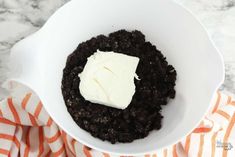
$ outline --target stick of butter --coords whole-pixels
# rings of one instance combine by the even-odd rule
[[[135,88],[134,79],[136,75],[135,71],[139,62],[139,58],[137,57],[130,56],[123,54],[112,52],[103,52],[98,50],[98,51],[88,58],[87,62],[83,70],[79,75],[81,81],[80,82],[79,89],[82,96],[88,101],[115,108],[121,109],[125,109],[130,103],[135,92]]]

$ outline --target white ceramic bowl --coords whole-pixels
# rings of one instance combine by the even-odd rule
[[[177,4],[169,0],[96,0],[72,0],[57,11],[39,31],[15,45],[12,51],[12,59],[18,67],[21,67],[21,76],[12,79],[27,85],[37,92],[41,99],[46,109],[56,123],[70,135],[82,143],[90,147],[101,151],[118,154],[135,155],[156,151],[168,145],[173,144],[185,136],[196,127],[199,122],[208,109],[213,95],[224,79],[224,69],[222,57],[216,49],[201,24],[187,11]],[[88,133],[77,126],[66,109],[61,92],[61,85],[62,73],[67,57],[76,48],[79,43],[99,34],[107,34],[120,29],[139,30],[146,34],[146,38],[157,46],[167,58],[167,59],[177,70],[176,98],[163,108],[163,128],[159,131],[152,131],[148,137],[129,143],[123,144],[121,143],[113,145],[93,137]]]

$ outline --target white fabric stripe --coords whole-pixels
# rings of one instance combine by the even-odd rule
[[[23,157],[24,156],[24,152],[26,147],[26,133],[29,127],[25,127],[25,125],[22,130],[22,137],[21,142],[20,153],[21,151],[20,156]]]
[[[223,131],[219,131],[216,139],[216,143],[215,146],[216,144],[215,155],[217,157],[221,157],[222,155],[223,147],[222,149],[219,145],[221,144],[218,144],[223,142],[224,134],[225,136],[226,127]]]
[[[169,147],[167,149],[167,157],[173,157],[173,145]]]
[[[50,143],[48,144],[53,151],[54,152],[58,151],[62,146],[63,144],[63,140],[62,142],[61,138],[60,138],[55,141],[57,142]]]
[[[46,112],[44,108],[43,107],[38,117],[38,119],[39,119],[41,123],[46,124],[49,118],[49,116],[47,112]]]
[[[0,139],[0,143],[2,143],[1,147],[0,148],[7,150],[11,150],[10,149],[13,144],[12,141],[4,139]]]
[[[192,134],[191,137],[191,141],[189,149],[188,156],[191,157],[197,156],[198,152],[199,144],[200,134]]]
[[[50,138],[54,136],[59,130],[55,125],[55,123],[53,123],[51,127],[43,127],[44,135],[46,138]]]
[[[91,150],[90,152],[92,156],[93,157],[104,157],[102,153],[98,151],[95,150]]]
[[[29,118],[28,113],[21,109],[22,108],[16,105],[15,106],[15,107],[20,118],[21,122],[21,124],[29,126],[33,125],[32,124]]]
[[[23,132],[22,127],[17,126],[15,132],[15,136],[18,140],[21,144],[21,142]],[[17,148],[15,152],[16,152],[16,155],[20,150]]]
[[[10,151],[12,153],[10,153],[12,157],[18,156],[17,155],[19,151],[19,149],[17,147],[14,143],[12,143]]]
[[[208,119],[216,120],[215,124],[219,129],[221,125],[225,128],[224,129],[218,133],[218,138],[215,140],[219,142],[219,141],[223,142],[224,137],[228,124],[228,122],[222,117],[217,114],[216,114],[208,116],[210,118]],[[189,149],[190,154],[192,157],[197,156],[199,145],[200,134],[192,134],[191,138],[190,151]],[[210,133],[206,133],[204,137],[204,141],[203,156],[210,156],[211,146],[211,138],[212,134],[216,129],[213,128],[213,131]],[[227,102],[227,97],[222,94],[221,95],[221,103],[218,108],[230,114],[234,114],[235,107],[231,106],[224,106]],[[21,147],[24,147],[25,139],[25,132],[27,127],[24,127],[24,133],[22,133],[22,130],[17,127],[18,132],[16,128],[16,136],[20,136],[17,138],[20,140],[22,135],[23,136],[21,144]],[[57,126],[53,124],[51,128],[47,127],[45,127],[49,136],[46,137],[50,137],[54,136],[58,129],[58,127]],[[76,142],[76,151],[78,156],[81,157],[85,157],[84,153],[83,152],[83,146],[79,143]],[[62,143],[61,139],[57,141],[50,145],[51,149],[58,151],[61,147]],[[233,128],[228,142],[233,141],[231,142],[234,146],[235,144],[235,129]],[[41,113],[39,117],[45,123],[46,123],[48,119],[48,115],[45,111],[45,113]],[[224,148],[219,148],[217,144],[216,153],[216,157],[221,157],[223,149]],[[94,150],[93,150],[89,152],[95,157],[103,156],[102,153]],[[5,129],[1,129],[1,127],[8,127],[8,125],[2,124],[0,123],[0,128],[0,132],[5,131],[9,134],[9,130]],[[20,105],[21,100],[25,94],[23,95],[21,91],[21,97],[17,97],[19,98],[14,100]],[[37,134],[39,133],[35,132],[34,134],[32,130],[32,136],[30,133],[31,138],[33,139],[38,138]],[[234,156],[234,151],[235,149],[230,150],[232,151],[228,151],[228,157],[230,157]],[[172,155],[172,148],[169,148],[167,157],[171,157]],[[8,105],[1,104],[0,107],[2,108],[6,107],[4,108],[9,111]],[[49,145],[45,143],[44,148],[46,154],[49,147]],[[14,117],[10,114],[3,115],[11,118],[10,119],[14,120]],[[9,126],[14,128],[10,129],[11,134],[14,134],[14,129],[15,131],[14,126]],[[13,149],[12,154],[16,150],[15,145],[12,145],[14,150]],[[68,136],[67,136],[68,141],[70,141],[69,146],[72,139]],[[158,157],[160,157],[164,154],[158,154],[157,153]],[[34,147],[36,148],[31,147],[31,149],[35,150],[38,148]],[[1,139],[0,141],[0,146],[2,149],[1,144],[2,146]],[[20,114],[21,118],[25,115]],[[181,141],[184,145],[185,140]],[[206,122],[206,126],[210,124],[205,121]],[[22,152],[24,152],[24,148],[22,148]],[[33,157],[35,155],[29,154]],[[61,143],[60,147],[57,146]],[[65,157],[65,152],[63,152],[63,153]],[[179,157],[184,157],[180,155],[179,155]],[[32,147],[34,144],[31,143]],[[2,110],[4,114],[5,112]],[[178,149],[182,149],[182,147]],[[81,155],[78,154],[80,153]]]
[[[49,138],[53,137],[59,130],[55,124],[54,122],[51,126],[52,127],[43,127],[44,135],[44,137]],[[52,143],[48,143],[48,144],[53,152],[55,152],[59,150],[62,146],[63,144],[62,137],[59,137],[56,141]],[[47,141],[46,138],[45,141]]]
[[[16,127],[15,126],[2,123],[0,123],[0,133],[12,135],[14,135],[15,129]]]
[[[1,103],[0,108],[2,112],[3,116],[3,117],[7,117],[7,119],[13,122],[15,122],[14,117],[8,105],[7,98],[5,101],[4,99]]]
[[[28,101],[27,105],[26,106],[26,111],[30,113],[32,115],[34,115],[34,113],[36,109],[38,104],[39,104],[40,100],[38,96],[33,93],[32,94],[29,100]],[[48,114],[44,114],[44,116],[40,118],[39,116],[39,119],[41,120],[38,120],[36,119],[37,124],[41,125],[43,124],[42,122],[46,123],[43,121],[41,121],[47,117],[49,117]],[[25,94],[22,98],[23,101],[23,98],[27,95]],[[21,107],[21,102],[22,102],[21,100],[20,104],[17,105],[20,105],[20,109]],[[43,107],[41,111],[45,110],[43,109]],[[39,115],[40,117],[41,112]],[[48,116],[45,116],[46,115]]]
[[[210,157],[211,155],[211,140],[212,134],[210,134],[206,133],[204,137],[204,145],[203,150],[202,157],[206,155],[206,156]]]
[[[2,145],[0,145],[1,146],[0,148],[8,150],[11,152],[11,156],[17,156],[17,155],[19,151],[19,150],[16,144],[12,140],[4,139],[0,139],[0,144],[2,144],[4,143],[3,147]],[[22,134],[18,128],[18,126],[15,130],[14,128],[14,133],[9,134],[11,133],[7,132],[9,133],[5,133],[8,135],[15,136],[18,141],[20,142],[20,138],[21,139],[19,135],[19,133]],[[0,132],[1,133],[2,133],[4,132]]]
[[[40,100],[38,96],[34,93],[32,93],[31,98],[30,98],[26,107],[26,110],[33,115],[37,107],[37,106],[40,102]],[[49,117],[49,116],[43,107],[42,108],[38,117],[38,118],[37,122],[41,125],[42,124],[46,124]]]
[[[37,102],[39,102],[39,100],[38,96],[33,93],[32,92],[31,96],[28,101],[26,106],[26,110],[32,114],[33,114],[36,108]]]
[[[180,143],[178,144],[177,144],[176,148],[178,157],[187,157],[187,154],[186,156],[185,151],[182,144]]]
[[[63,142],[61,140],[57,140],[59,141],[49,144],[48,144],[51,150],[51,151],[55,153],[55,152],[59,151],[59,149],[63,146]]]
[[[68,135],[65,133],[66,138],[67,142],[67,149],[70,149],[66,151],[69,151],[70,153],[70,151],[74,154],[76,155],[76,151],[75,153],[73,146],[72,145],[73,138],[72,138]],[[77,142],[77,143],[81,144],[78,142]],[[61,128],[60,130],[62,131]]]
[[[33,93],[32,92],[30,99],[29,99],[27,104],[26,107],[26,111],[32,115],[32,117],[36,109],[37,105],[39,101],[39,100],[38,96]],[[35,118],[35,119],[37,123],[37,124],[41,126],[42,124],[40,121]]]
[[[4,154],[0,154],[0,157],[8,157],[8,156]]]
[[[80,143],[76,142],[75,143],[74,145],[76,154],[78,157],[86,157],[83,152],[83,147]]]
[[[224,105],[220,107],[220,111],[221,110],[225,112],[230,115],[231,118],[235,110],[235,107],[231,105]]]
[[[229,121],[227,120],[222,116],[216,113],[214,114],[213,115],[209,117],[213,122],[214,120],[214,125],[217,125],[221,128],[226,128],[226,126],[227,126]]]
[[[32,124],[28,114],[31,113],[32,116],[33,114],[33,112],[29,112],[26,110],[25,110],[21,107],[21,103],[22,101],[19,103],[18,104],[15,100],[17,99],[13,99],[13,103],[15,104],[15,107],[18,112],[18,114],[21,120],[21,123],[24,125],[32,126]],[[40,122],[36,119],[37,124],[40,124]],[[34,105],[34,109],[36,106],[37,105]],[[26,107],[27,109],[27,106]]]
[[[67,142],[67,146],[66,149],[67,147],[67,152],[73,152],[71,153],[75,154],[74,149],[72,145],[72,140],[73,140],[69,135],[65,134]],[[72,157],[72,154],[71,155]]]
[[[221,99],[219,107],[225,105],[226,105],[228,97],[228,96],[223,94],[222,92],[221,95]]]
[[[51,150],[48,144],[44,141],[43,146],[44,150],[41,156],[42,157],[43,157],[47,154],[49,150]]]

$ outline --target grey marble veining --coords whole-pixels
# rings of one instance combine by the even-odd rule
[[[9,68],[9,53],[11,48],[15,43],[23,38],[39,29],[46,21],[53,12],[62,5],[69,0],[0,0],[0,84],[5,80],[11,75]],[[235,93],[235,0],[176,0],[176,2],[181,4],[190,10],[205,26],[210,35],[218,48],[224,56],[226,71],[226,78],[221,90],[230,92]],[[0,87],[0,100],[3,96],[4,92]]]

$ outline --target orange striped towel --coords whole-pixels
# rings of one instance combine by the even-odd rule
[[[89,149],[73,139],[57,126],[44,109],[42,104],[36,95],[31,91],[25,87],[18,84],[7,84],[9,90],[11,90],[11,96],[0,102],[0,157],[8,156],[17,157],[48,157],[52,156],[57,157],[62,157],[66,156],[71,157],[77,156],[82,157],[104,157],[115,156],[113,155],[104,153]],[[154,154],[145,155],[145,157],[226,157],[234,157],[235,151],[235,129],[234,125],[235,121],[235,101],[229,96],[224,95],[218,92],[214,99],[214,106],[201,123],[194,131],[183,140],[176,144]]]

